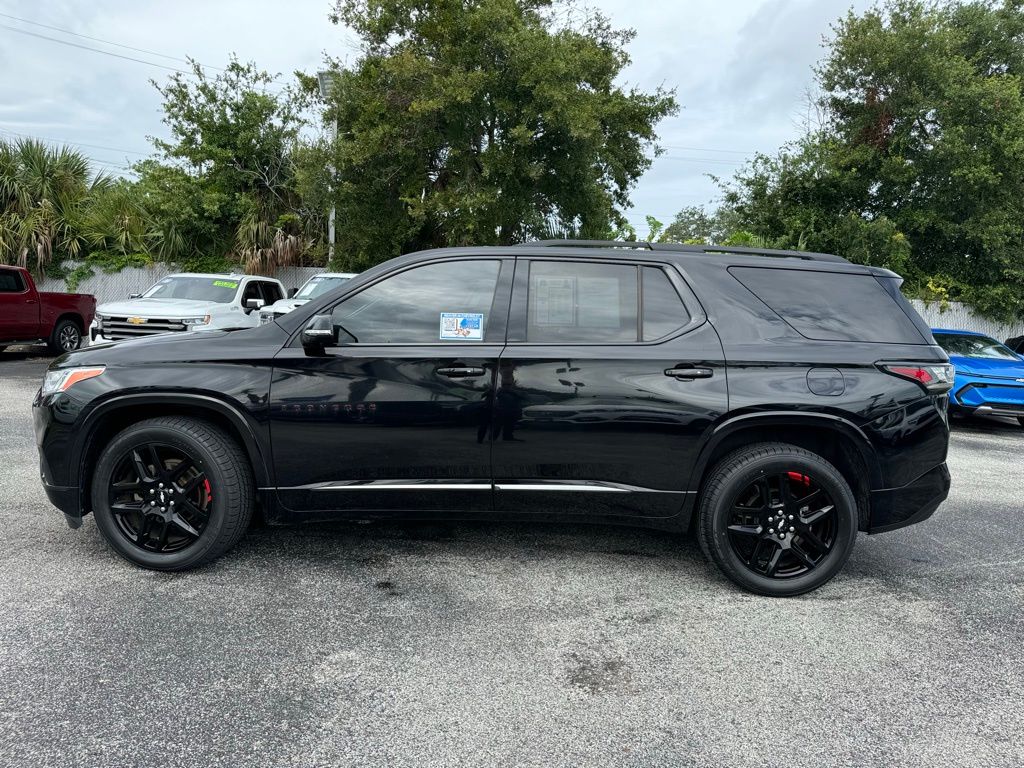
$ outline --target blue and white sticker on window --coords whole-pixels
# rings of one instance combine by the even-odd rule
[[[446,312],[440,314],[440,340],[468,340],[483,341],[484,315],[479,313],[450,313]]]

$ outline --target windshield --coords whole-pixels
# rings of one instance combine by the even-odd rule
[[[949,355],[977,358],[1010,360],[1018,362],[1021,358],[1003,345],[990,337],[952,334],[933,334],[937,342]]]
[[[304,284],[294,298],[308,300],[317,297],[342,284],[350,278],[338,277],[329,277],[319,276],[312,278]]]
[[[175,299],[182,299],[220,303],[230,303],[234,297],[239,284],[238,280],[227,278],[204,277],[194,276],[171,276],[159,281],[143,294],[143,298]]]

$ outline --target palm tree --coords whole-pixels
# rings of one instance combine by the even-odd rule
[[[70,148],[52,148],[39,141],[25,139],[14,142],[0,141],[0,262],[28,267],[31,261],[35,270],[41,270],[52,261],[77,256],[83,244],[80,230],[89,197],[108,184],[109,180],[103,176],[92,177],[87,158]]]

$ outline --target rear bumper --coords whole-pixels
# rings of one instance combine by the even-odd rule
[[[951,483],[950,473],[944,462],[912,482],[902,487],[872,491],[870,495],[870,521],[868,532],[872,534],[893,530],[920,522],[931,516],[948,495]]]

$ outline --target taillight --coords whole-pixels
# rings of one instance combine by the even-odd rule
[[[880,363],[879,367],[886,372],[899,377],[914,381],[932,393],[943,393],[949,391],[953,385],[955,373],[955,369],[953,365],[946,363],[933,364],[911,363]]]

